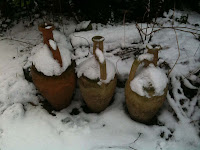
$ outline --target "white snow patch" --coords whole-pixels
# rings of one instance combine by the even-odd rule
[[[168,82],[168,79],[166,75],[163,70],[159,69],[161,68],[156,67],[152,64],[149,64],[151,65],[147,68],[144,68],[139,75],[135,75],[137,76],[130,82],[131,90],[142,96],[150,97],[148,93],[144,90],[144,88],[148,88],[152,86],[154,88],[155,92],[153,96],[159,96],[163,94],[165,89]]]
[[[86,29],[90,23],[92,21],[82,21],[81,23],[76,26],[76,30],[79,31],[83,29]]]
[[[34,56],[33,59],[33,63],[36,68],[39,72],[42,72],[43,74],[48,76],[59,75],[61,74],[61,70],[59,69],[61,69],[59,63],[54,59],[52,54],[47,45],[45,44],[41,44],[36,47],[37,49],[38,47],[38,50]]]
[[[115,45],[121,46],[122,42],[127,42],[122,44],[128,44],[134,42],[138,42],[140,41],[140,37],[137,29],[135,26],[135,24],[131,24],[126,26],[126,30],[124,31],[124,26],[113,26],[106,28],[104,28],[100,30],[95,30],[95,33],[94,30],[85,32],[79,32],[71,34],[70,37],[72,45],[76,48],[84,45],[88,46],[88,41],[92,46],[92,42],[93,43],[91,39],[95,36],[97,35],[101,36],[105,38],[104,46],[105,45],[106,45],[105,43],[111,43]],[[124,33],[125,31],[125,38],[124,40]],[[83,37],[85,38],[80,38]]]
[[[95,51],[96,55],[97,56],[100,63],[103,64],[105,60],[103,53],[100,49],[97,48]]]
[[[138,60],[141,61],[145,60],[152,61],[154,57],[154,55],[153,54],[145,53],[147,54],[143,54],[138,57]]]
[[[94,58],[96,57],[92,57],[84,61],[78,66],[77,65],[76,70],[78,78],[79,78],[83,75],[88,78],[92,80],[99,79],[100,79],[100,67],[98,61]],[[102,81],[105,83],[109,83],[110,81],[114,79],[116,71],[115,70],[114,64],[112,63],[108,60],[106,60],[106,66],[107,76],[106,80]]]
[[[45,29],[51,29],[53,27],[51,26],[46,26]]]
[[[57,49],[57,45],[55,41],[50,39],[49,42],[50,46],[54,49],[52,50],[55,50]]]

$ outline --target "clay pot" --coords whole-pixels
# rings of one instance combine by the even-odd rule
[[[44,97],[45,97],[55,110],[60,110],[67,107],[71,102],[71,99],[75,88],[76,82],[76,77],[74,67],[75,67],[75,63],[72,64],[72,65],[68,67],[66,71],[64,72],[59,76],[46,76],[40,72],[37,71],[34,65],[32,66],[31,71],[32,78],[34,83],[36,87]]]
[[[125,88],[125,93],[126,103],[128,110],[129,113],[131,117],[132,118],[137,121],[145,123],[149,122],[156,114],[163,104],[166,98],[166,96],[168,89],[168,85],[164,90],[164,94],[160,96],[153,96],[154,92],[154,89],[151,88],[146,90],[151,97],[150,98],[143,96],[138,95],[137,93],[131,90],[130,83],[134,78],[138,67],[141,62],[140,62],[137,60],[135,60],[132,66],[130,73],[129,78],[126,83]],[[159,56],[156,53],[154,56],[156,55]],[[149,65],[149,62],[148,63]],[[157,65],[157,62],[156,63]]]
[[[45,97],[55,110],[60,110],[66,107],[70,104],[73,93],[75,88],[76,82],[75,68],[75,64],[74,62],[67,68],[68,69],[59,76],[47,76],[40,72],[38,72],[34,65],[32,65],[31,72],[33,82],[42,95]],[[62,61],[58,47],[57,47],[56,51],[55,49],[54,51],[49,43],[50,38],[51,39],[53,40],[53,35],[52,30],[53,32],[54,26],[51,24],[43,24],[38,27],[39,29],[43,34],[44,43],[47,44],[53,55],[54,59],[57,59],[60,64],[61,67],[62,65]]]
[[[91,80],[83,76],[78,79],[78,82],[82,96],[89,109],[93,111],[93,112],[97,112],[97,113],[102,111],[106,109],[110,102],[113,96],[115,89],[117,81],[117,80],[116,76],[111,82],[107,84],[103,84],[99,85],[97,83],[98,81]]]
[[[98,84],[99,80],[91,80],[84,76],[81,76],[78,80],[79,85],[81,92],[82,95],[85,102],[89,108],[90,109],[94,112],[100,112],[106,109],[110,102],[114,93],[117,81],[117,79],[116,77],[107,84],[103,83],[100,85]],[[98,47],[102,52],[103,50],[103,44],[104,38],[100,36],[96,36],[92,38],[92,39],[94,43],[93,48],[93,53],[96,59],[99,63],[100,67],[100,79],[105,80],[107,76],[106,69],[106,61],[105,61],[102,63],[100,63],[96,55],[95,51]]]

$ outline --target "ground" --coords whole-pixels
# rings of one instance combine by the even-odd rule
[[[88,109],[83,101],[78,85],[77,86],[70,106],[60,111],[54,111],[48,103],[37,90],[32,82],[27,69],[31,66],[30,58],[32,49],[34,47],[42,42],[42,36],[38,30],[37,26],[42,20],[35,21],[33,26],[27,27],[21,22],[1,35],[0,40],[0,145],[0,150],[46,150],[59,150],[63,149],[70,150],[104,150],[108,149],[121,150],[127,150],[131,149],[136,150],[196,150],[200,149],[200,89],[200,45],[199,36],[195,37],[191,32],[200,33],[200,15],[193,12],[184,12],[176,11],[174,17],[174,26],[183,27],[179,28],[190,32],[176,30],[176,32],[171,28],[166,28],[154,33],[149,44],[157,44],[162,46],[162,50],[159,53],[159,65],[167,74],[171,67],[173,69],[169,76],[169,90],[164,105],[152,121],[147,124],[140,123],[131,119],[129,115],[125,104],[124,87],[126,81],[133,61],[141,54],[146,52],[145,47],[148,41],[149,35],[146,40],[143,34],[144,43],[141,42],[141,38],[135,23],[128,23],[124,25],[117,24],[111,25],[92,24],[93,30],[89,31],[75,32],[76,25],[73,20],[64,20],[62,25],[55,22],[57,29],[67,37],[68,48],[74,53],[73,57],[77,65],[92,55],[92,44],[91,37],[98,35],[105,36],[104,51],[105,58],[113,62],[116,67],[118,82],[112,102],[107,109],[100,113],[91,113]],[[167,27],[171,27],[173,11],[169,11],[169,13],[165,13],[165,18],[157,18],[158,26]],[[190,14],[186,24],[181,23],[180,18],[186,14]],[[174,68],[173,67],[178,57],[178,49],[180,49],[180,57]],[[144,23],[138,25],[143,28],[148,25]],[[151,27],[147,32],[151,32]]]

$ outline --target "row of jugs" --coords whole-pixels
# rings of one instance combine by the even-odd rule
[[[96,54],[96,49],[103,51],[103,44],[104,38],[100,36],[96,36],[92,38],[93,44],[93,53],[95,58],[99,65],[100,73],[100,80],[92,80],[83,75],[78,78],[78,82],[82,96],[89,109],[94,112],[101,112],[107,108],[114,94],[117,81],[116,74],[114,77],[109,83],[103,83],[99,84],[99,81],[107,79],[106,60],[101,63]],[[32,65],[31,72],[32,78],[34,83],[36,87],[40,92],[56,110],[60,110],[67,107],[70,104],[72,96],[74,92],[76,84],[75,63],[73,63],[59,76],[46,76],[37,70],[34,65]],[[159,96],[154,96],[150,98],[142,96],[131,90],[130,83],[133,80],[140,62],[136,59],[133,63],[130,73],[129,78],[126,83],[125,90],[126,103],[129,113],[132,118],[141,122],[147,122],[151,120],[155,115],[159,109],[162,105],[166,97],[167,86],[163,95]],[[47,44],[53,55],[54,59],[58,60],[58,61],[62,67],[62,61],[58,47],[56,50],[52,50],[49,40],[52,39],[53,41],[53,32],[54,27],[50,28],[51,29],[46,28],[45,29],[46,25],[40,25],[39,28],[43,35],[44,43]],[[154,54],[154,58],[153,63],[156,67],[158,56],[158,49],[149,49],[148,53]],[[145,63],[147,67],[151,62],[147,61]]]

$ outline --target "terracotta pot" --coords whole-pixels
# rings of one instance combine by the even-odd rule
[[[102,83],[101,85],[98,84],[99,80],[91,80],[85,77],[86,76],[81,76],[78,80],[79,86],[84,100],[89,108],[94,112],[100,112],[106,109],[110,102],[114,93],[117,81],[116,77],[107,84]],[[106,69],[106,61],[105,61],[102,63],[100,63],[97,56],[96,55],[95,51],[98,47],[102,52],[103,50],[103,44],[104,38],[100,36],[96,36],[92,38],[92,39],[94,43],[93,48],[93,53],[96,59],[99,63],[100,67],[100,79],[105,80],[107,76]]]
[[[34,65],[32,65],[31,72],[32,78],[34,83],[36,87],[40,92],[56,110],[60,110],[66,107],[70,104],[73,93],[75,88],[76,82],[75,68],[75,64],[74,62],[67,68],[68,69],[59,76],[47,76],[40,72],[38,72]],[[53,35],[52,30],[53,32],[54,26],[51,24],[43,24],[38,26],[39,30],[43,33],[43,39],[45,44],[47,44],[53,55],[54,59],[57,59],[60,64],[61,67],[62,65],[62,61],[58,47],[56,48],[58,49],[54,50],[53,49],[49,43],[50,38],[51,39],[53,40]]]
[[[34,83],[36,87],[40,92],[48,101],[53,107],[56,110],[60,110],[66,107],[70,104],[73,93],[75,88],[76,82],[76,77],[74,67],[75,67],[75,63],[72,64],[72,65],[68,67],[68,69],[59,76],[46,76],[40,72],[37,71],[34,65],[32,66],[31,71],[32,78]]]
[[[130,73],[129,78],[126,83],[125,88],[125,93],[126,103],[128,110],[129,113],[132,119],[137,120],[137,121],[146,123],[150,121],[156,114],[163,104],[166,98],[166,96],[168,89],[168,85],[164,90],[164,94],[160,96],[153,96],[154,92],[154,89],[148,89],[147,91],[150,96],[151,96],[150,98],[143,96],[141,96],[135,92],[131,90],[130,83],[134,78],[138,67],[141,62],[140,62],[137,60],[135,60],[132,66]],[[149,62],[148,63],[149,65]],[[156,63],[157,65],[157,62]]]

